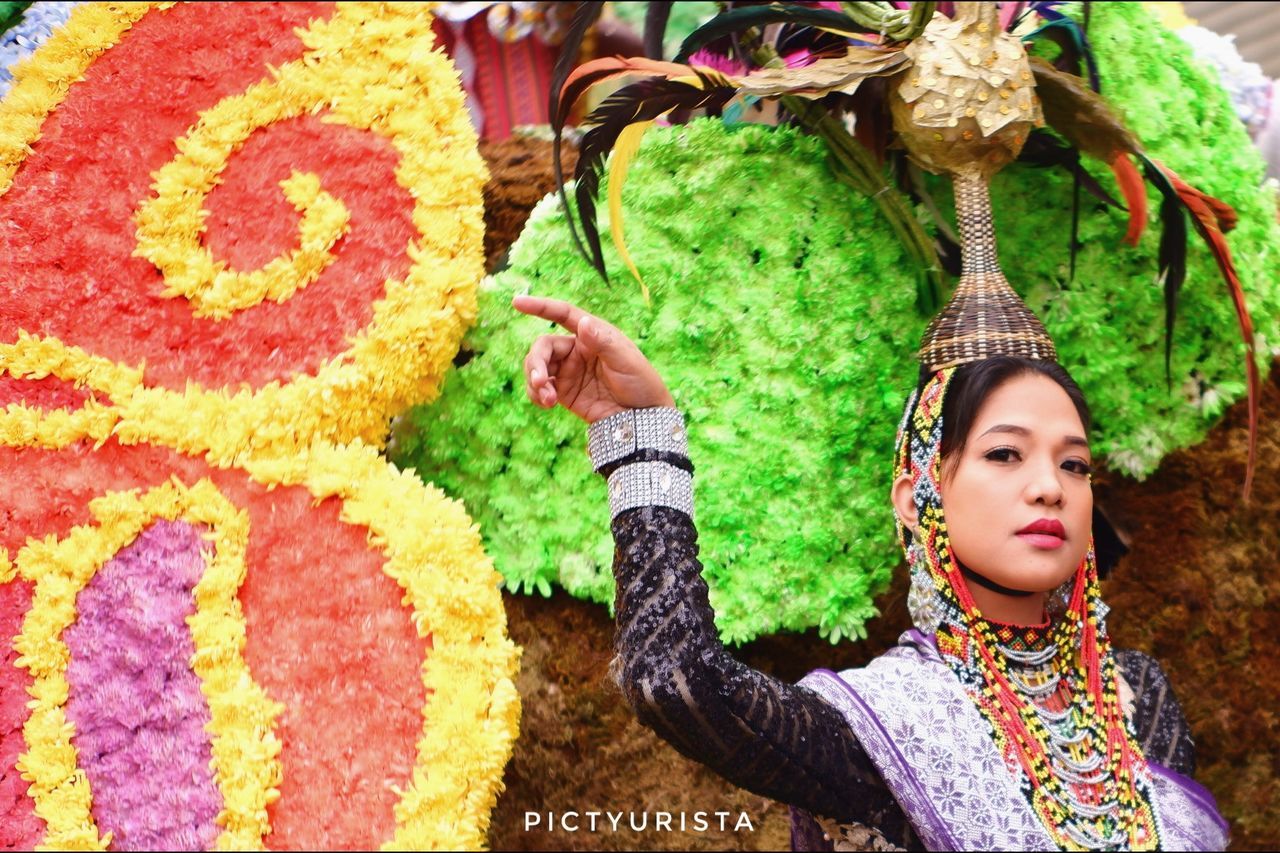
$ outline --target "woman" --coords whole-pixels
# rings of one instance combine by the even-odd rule
[[[980,252],[969,252],[956,296],[927,332],[921,386],[908,405],[899,438],[898,471],[891,496],[913,577],[911,608],[917,628],[869,666],[839,674],[819,670],[792,686],[750,669],[729,655],[717,638],[697,555],[689,461],[683,421],[661,378],[633,342],[609,323],[565,302],[518,295],[515,309],[555,322],[573,334],[538,338],[524,362],[529,399],[547,409],[560,404],[589,423],[589,448],[596,471],[607,477],[616,545],[617,619],[615,677],[640,719],[685,755],[705,763],[739,786],[793,805],[793,847],[807,849],[1222,849],[1227,833],[1210,795],[1191,780],[1195,754],[1185,720],[1158,664],[1143,653],[1110,650],[1092,551],[1087,408],[1034,314],[991,297],[994,243],[987,269]],[[985,324],[1001,310],[1016,318],[966,361],[947,349],[961,339],[972,350],[972,326],[965,318],[980,302]]]

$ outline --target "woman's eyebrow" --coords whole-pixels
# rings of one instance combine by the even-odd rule
[[[979,437],[980,438],[992,433],[1010,433],[1025,437],[1031,436],[1031,431],[1024,427],[1011,424],[998,424],[983,432]],[[1080,446],[1088,449],[1088,442],[1083,436],[1067,435],[1062,439],[1065,444],[1073,446]]]

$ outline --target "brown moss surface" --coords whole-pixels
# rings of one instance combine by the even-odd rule
[[[1201,446],[1169,456],[1158,471],[1142,484],[1103,472],[1095,478],[1095,494],[1133,549],[1103,589],[1114,611],[1109,621],[1116,645],[1149,651],[1162,662],[1184,707],[1197,741],[1198,779],[1215,794],[1232,827],[1234,850],[1280,848],[1280,723],[1280,529],[1280,371],[1276,371],[1265,386],[1258,466],[1251,502],[1241,502],[1247,431],[1243,404],[1234,406]],[[550,599],[505,594],[511,637],[525,649],[518,684],[524,704],[522,730],[491,825],[490,845],[497,850],[759,850],[788,848],[787,808],[729,785],[640,726],[607,675],[614,627],[605,610],[557,591]],[[909,624],[903,568],[879,605],[884,615],[868,625],[869,639],[833,647],[814,633],[766,637],[736,652],[749,665],[793,681],[816,667],[839,669],[863,664],[890,646]],[[493,176],[486,190],[486,254],[491,269],[518,234],[534,204],[553,188],[549,144],[527,138],[482,145]],[[650,827],[657,812],[716,812],[747,813],[755,831],[654,832],[610,831],[524,829],[525,812],[572,811],[649,812]]]
[[[1245,406],[1236,404],[1202,445],[1170,456],[1144,484],[1113,476],[1095,489],[1121,529],[1130,533],[1132,550],[1103,591],[1116,612],[1109,622],[1116,644],[1149,651],[1162,663],[1182,703],[1197,742],[1198,780],[1214,793],[1233,830],[1233,850],[1280,848],[1280,732],[1276,708],[1280,695],[1280,473],[1280,372],[1278,368],[1265,384],[1255,483],[1248,505],[1240,500],[1248,442]]]
[[[484,242],[487,272],[494,271],[508,248],[518,237],[530,213],[539,200],[555,189],[551,143],[519,136],[499,141],[483,140],[480,144],[480,152],[488,164],[491,176],[484,189],[486,232]],[[571,178],[577,159],[576,147],[566,143],[562,156],[565,175]]]

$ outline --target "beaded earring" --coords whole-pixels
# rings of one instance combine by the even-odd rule
[[[917,541],[913,540],[907,551],[907,556],[911,580],[907,603],[910,616],[914,625],[927,636],[935,633],[943,618],[943,602],[930,574],[925,559],[923,550]]]
[[[1067,613],[1074,584],[1074,575],[1049,594],[1046,606],[1052,621],[1056,621]]]

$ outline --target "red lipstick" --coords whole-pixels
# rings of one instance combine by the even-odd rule
[[[1036,548],[1044,550],[1051,550],[1061,547],[1067,538],[1064,526],[1058,520],[1043,518],[1032,523],[1017,532],[1017,536]]]

